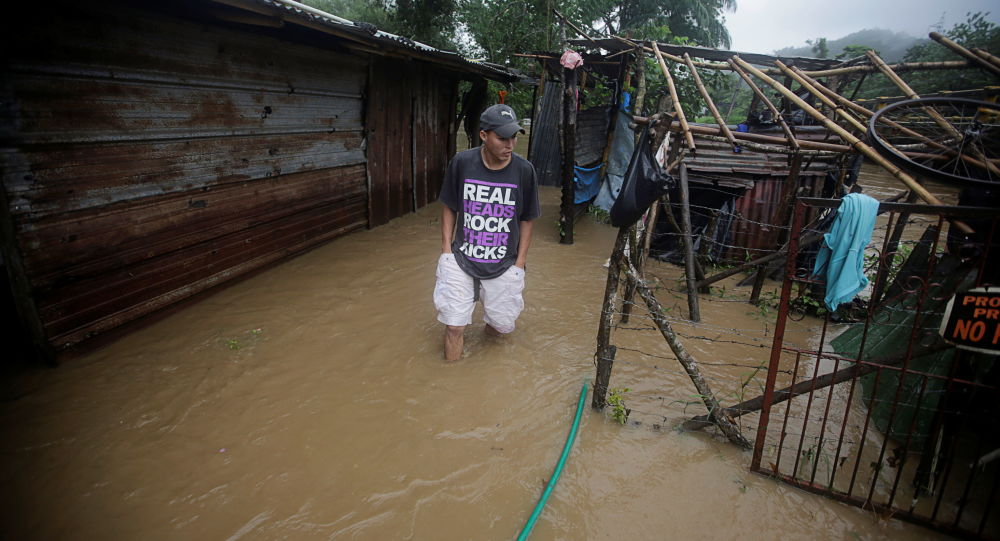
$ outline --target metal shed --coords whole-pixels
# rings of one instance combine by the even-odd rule
[[[500,67],[478,63],[284,0],[192,0],[180,2],[108,2],[67,4],[6,19],[6,51],[0,95],[0,161],[3,256],[12,296],[4,312],[19,321],[37,353],[51,363],[59,353],[192,296],[354,230],[382,224],[434,200],[449,156],[453,153],[456,91],[460,79],[513,80],[516,76]]]

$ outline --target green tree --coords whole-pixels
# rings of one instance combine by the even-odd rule
[[[806,40],[806,43],[810,45],[812,53],[814,54],[816,58],[824,59],[828,57],[829,51],[826,37],[821,37],[814,40]]]
[[[452,50],[456,48],[456,40],[454,20],[456,8],[456,0],[303,0],[306,4],[350,20],[370,23],[383,31],[401,36],[439,48]]]

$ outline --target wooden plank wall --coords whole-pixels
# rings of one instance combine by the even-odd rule
[[[451,121],[454,117],[457,83],[452,76],[436,72],[425,65],[388,59],[373,62],[370,76],[366,120],[368,166],[370,179],[369,227],[375,227],[437,200],[448,160],[454,153]]]
[[[180,300],[368,224],[362,121],[362,98],[368,61],[247,31],[99,3],[23,21],[8,39],[19,47],[9,58],[0,90],[0,174],[3,184],[4,256],[11,269],[21,273],[21,317],[36,318],[42,336],[56,349],[68,347]]]

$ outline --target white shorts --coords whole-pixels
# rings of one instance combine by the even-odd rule
[[[450,326],[466,326],[471,324],[475,303],[474,280],[459,267],[453,254],[447,253],[440,256],[436,272],[436,282],[433,297],[438,314],[438,321]],[[484,321],[500,333],[509,333],[514,330],[516,321],[524,306],[522,294],[525,281],[525,273],[523,269],[512,265],[500,277],[480,280],[480,295],[484,308]]]

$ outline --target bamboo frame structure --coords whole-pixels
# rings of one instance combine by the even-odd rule
[[[779,123],[789,142],[792,149],[797,151],[801,148],[792,131],[778,109],[770,101],[763,93],[763,92],[743,70],[730,58],[728,61],[734,72],[738,74],[747,84],[758,99],[765,104],[773,116]]]
[[[775,61],[776,65],[783,73],[797,82],[805,89],[815,96],[843,119],[860,134],[864,135],[867,131],[867,127],[842,107],[815,88],[811,84],[780,61]]]
[[[908,84],[895,74],[889,66],[871,50],[865,52],[869,57],[896,86],[910,99],[919,99],[920,97]],[[946,119],[935,109],[931,107],[925,107],[924,110],[935,122],[940,127],[944,130],[951,136],[959,140],[963,139],[963,135]],[[996,175],[1000,175],[1000,169],[991,163],[987,157],[974,148],[972,150],[988,169]]]
[[[672,102],[684,134],[685,140],[689,150],[695,151],[696,147],[685,115],[672,77],[666,65],[662,54],[659,50],[655,42],[653,44],[653,50],[659,65],[666,79]]]
[[[1000,58],[982,49],[978,48],[973,48],[969,50],[984,60],[997,67],[1000,68]]]
[[[721,116],[703,83],[698,72],[689,55],[685,53],[683,59],[691,74],[698,90],[724,135],[729,141],[734,148],[738,148],[738,145],[730,130]]]
[[[874,112],[849,100],[827,88],[808,76],[801,70],[792,65],[791,70],[810,83],[816,88],[840,104],[851,109],[861,115],[867,120],[874,116]],[[958,154],[951,148],[927,138],[923,135],[884,117],[879,117],[879,121],[901,132],[918,139],[931,146],[941,151],[948,156],[954,156]],[[989,168],[995,175],[1000,176],[1000,169],[991,163],[982,161],[963,153],[960,158],[976,167]],[[913,153],[903,152],[904,154],[913,155]]]
[[[794,143],[802,149],[840,153],[848,153],[852,151],[850,146],[832,143],[795,139]],[[733,136],[738,140],[755,142],[763,144],[772,144],[792,146],[792,141],[785,138],[744,132],[734,132]],[[721,136],[721,131],[717,128],[705,126],[689,126],[691,133],[700,136]],[[632,120],[637,124],[643,124],[648,122],[648,118],[636,116]],[[681,132],[680,125],[671,125],[670,130],[676,132]]]
[[[937,32],[931,32],[929,35],[930,38],[961,56],[971,61],[976,63],[977,66],[982,68],[996,76],[1000,76],[1000,68],[989,61],[989,59],[978,56],[964,47],[958,44]]]
[[[744,61],[737,56],[733,58],[740,67],[756,76],[773,87],[833,132],[849,143],[854,148],[879,165],[903,183],[927,203],[938,205],[943,204],[940,200],[921,185],[914,178],[897,167],[883,157],[865,143],[832,121],[789,90],[780,83]]]

